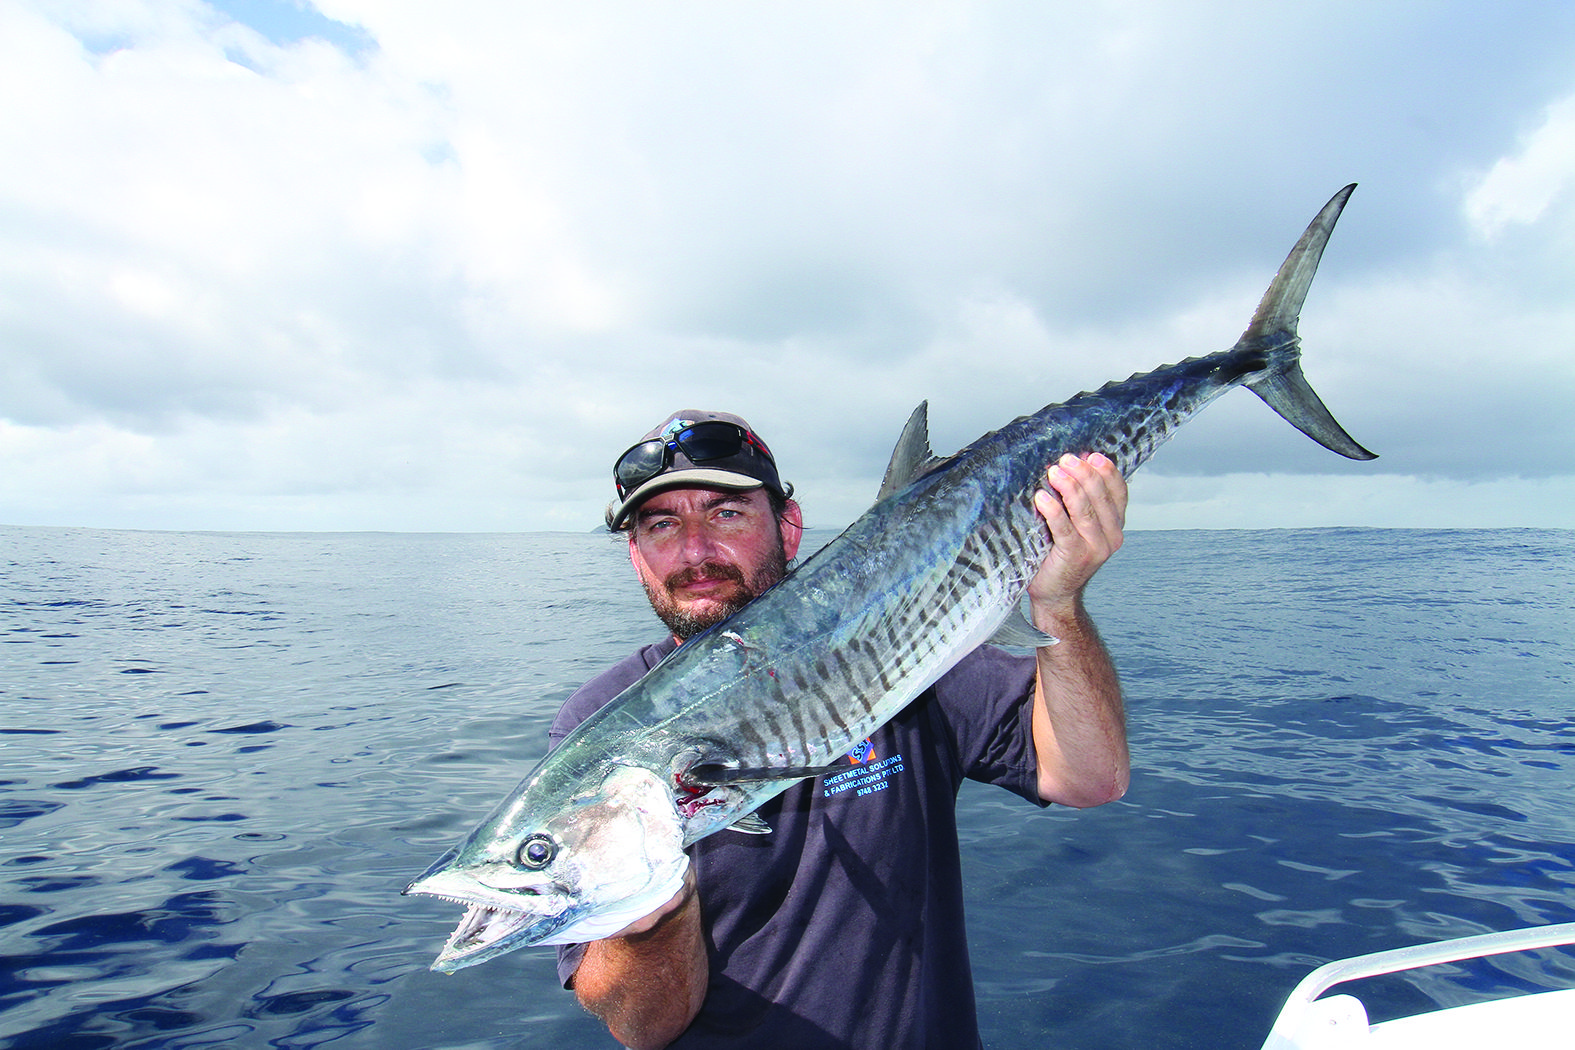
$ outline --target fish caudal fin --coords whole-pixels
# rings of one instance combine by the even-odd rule
[[[1300,367],[1296,328],[1302,305],[1334,225],[1356,185],[1350,184],[1338,192],[1312,221],[1277,273],[1236,347],[1237,351],[1265,353],[1269,365],[1259,374],[1244,383],[1287,421],[1327,449],[1354,460],[1370,460],[1378,457],[1355,441],[1334,418],[1307,381]]]

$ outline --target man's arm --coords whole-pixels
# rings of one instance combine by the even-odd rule
[[[1029,587],[1030,610],[1035,626],[1060,640],[1059,644],[1037,649],[1037,673],[1032,726],[1038,766],[1038,793],[1045,801],[1076,807],[1094,806],[1120,798],[1128,787],[1130,766],[1120,685],[1106,650],[1082,603],[1082,591],[1094,574],[1121,545],[1127,499],[1126,483],[1109,459],[1097,453],[1083,458],[1066,456],[1048,471],[1047,481],[1056,495],[1040,492],[1035,501],[1050,530],[1054,545]]]
[[[709,963],[702,932],[700,904],[695,887],[695,871],[691,862],[683,888],[661,908],[612,937],[589,943],[572,982],[581,1005],[606,1023],[613,1037],[632,1050],[660,1050],[679,1036],[697,1016],[708,989]]]

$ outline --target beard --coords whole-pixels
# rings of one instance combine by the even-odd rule
[[[780,542],[771,556],[749,576],[736,565],[717,562],[709,562],[677,571],[658,584],[646,582],[644,586],[653,611],[682,643],[733,615],[781,579],[788,571],[785,554]],[[694,602],[685,609],[674,595],[678,588],[701,580],[729,581],[735,584],[731,593]]]

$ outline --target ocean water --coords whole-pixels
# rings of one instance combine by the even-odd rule
[[[448,977],[427,970],[460,909],[398,891],[470,828],[542,754],[551,714],[577,684],[658,632],[616,540],[597,535],[197,534],[0,527],[0,1047],[69,1050],[104,1047],[587,1048],[613,1044],[556,984],[551,949],[526,949]],[[1092,811],[1037,810],[996,790],[969,786],[961,799],[970,928],[985,1044],[995,1049],[1258,1048],[1283,998],[1307,970],[1334,957],[1575,917],[1575,531],[1308,531],[1134,533],[1088,598],[1125,681],[1136,771],[1128,797]],[[1378,1017],[1518,988],[1575,984],[1575,954],[1553,951],[1375,983],[1361,993]]]

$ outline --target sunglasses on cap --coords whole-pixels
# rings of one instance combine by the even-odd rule
[[[765,444],[754,434],[741,426],[725,421],[712,420],[694,423],[665,436],[648,439],[633,446],[620,456],[614,467],[615,484],[620,499],[627,499],[628,494],[669,469],[673,464],[675,454],[680,453],[696,465],[732,458],[749,450],[762,456],[774,466],[774,458]]]

